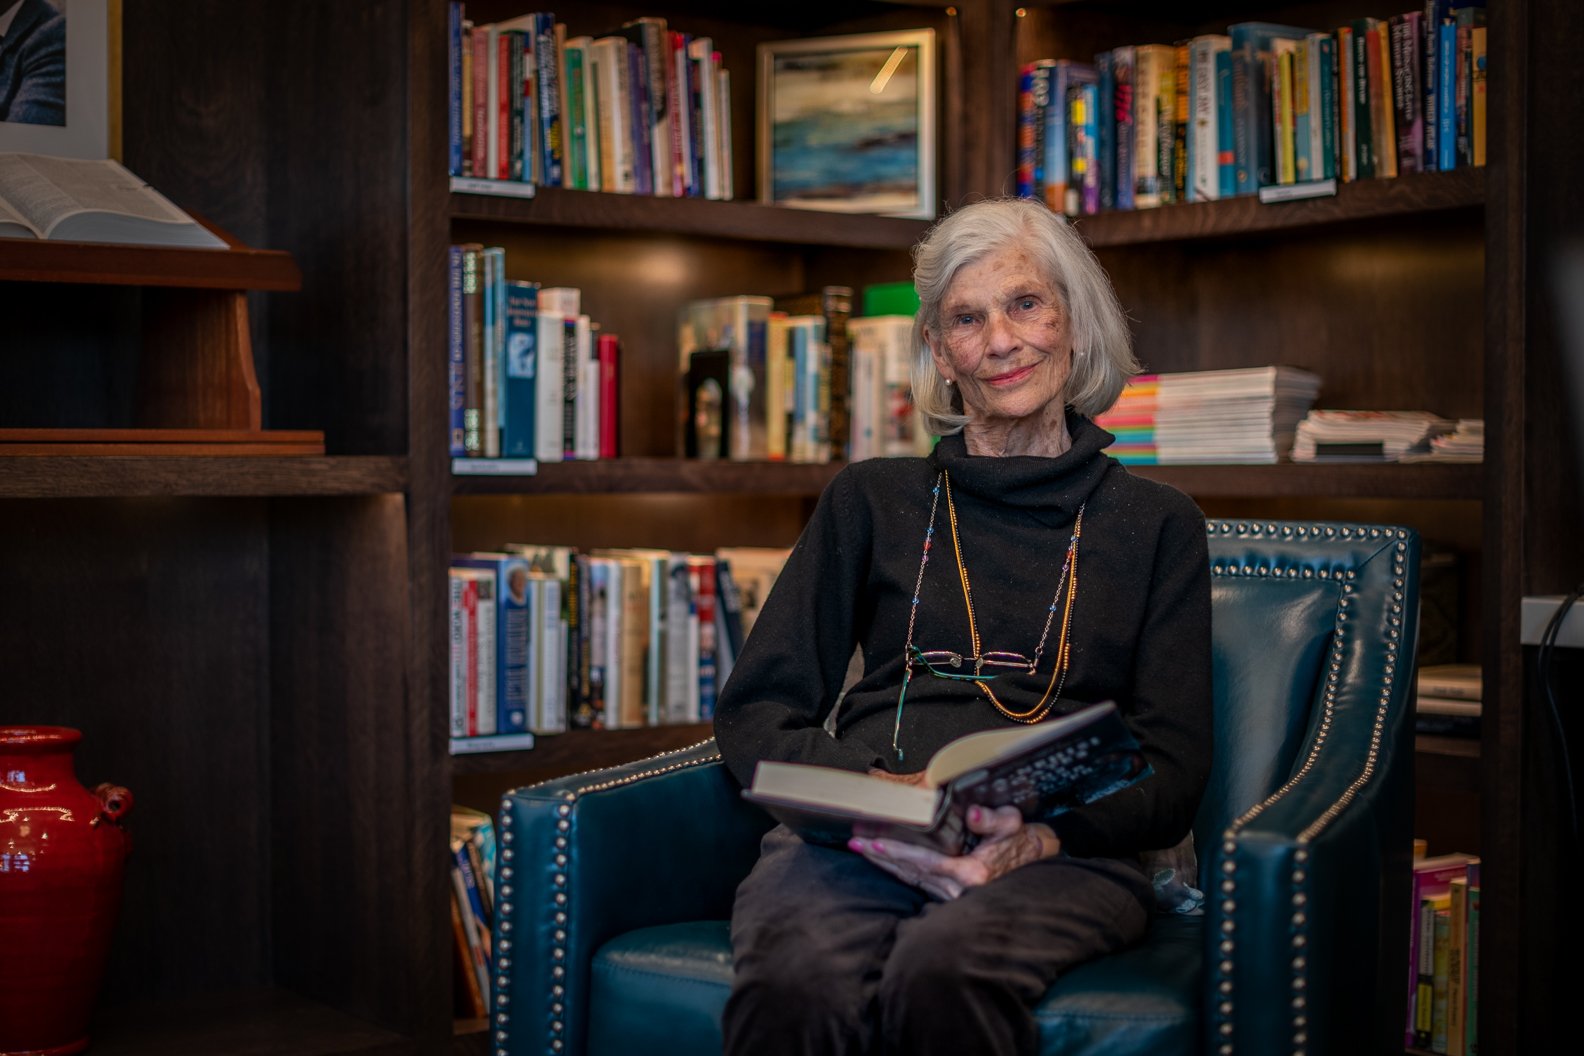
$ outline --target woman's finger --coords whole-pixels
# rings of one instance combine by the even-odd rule
[[[1023,827],[1023,816],[1018,808],[1009,806],[995,809],[981,806],[969,807],[966,820],[969,830],[986,838],[990,841],[1006,839],[1016,834]]]

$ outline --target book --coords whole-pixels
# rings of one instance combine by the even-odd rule
[[[1469,864],[1478,862],[1477,858],[1462,852],[1415,859],[1413,865],[1409,938],[1408,995],[1405,1046],[1430,1049],[1434,1010],[1434,899],[1448,897],[1450,881],[1457,876],[1466,876]],[[1428,920],[1425,912],[1427,905],[1430,910]],[[1423,1033],[1418,1032],[1422,1023]]]
[[[494,691],[490,709],[494,717],[494,729],[476,731],[480,734],[499,734],[520,733],[528,730],[528,665],[530,638],[529,615],[529,570],[527,561],[519,556],[503,553],[479,552],[454,555],[450,561],[453,568],[482,570],[492,576],[493,612],[494,616],[491,687]]]
[[[1395,121],[1398,171],[1405,175],[1424,171],[1424,124],[1421,93],[1423,78],[1422,66],[1423,12],[1409,12],[1392,17],[1390,24],[1392,96]]]
[[[488,1013],[474,958],[473,947],[469,942],[458,903],[454,884],[450,894],[450,899],[455,975],[462,983],[469,1016],[482,1019]]]
[[[1314,64],[1310,71],[1311,107],[1318,107],[1318,120],[1312,120],[1311,129],[1312,148],[1317,159],[1314,179],[1336,179],[1340,174],[1338,149],[1339,137],[1339,113],[1337,48],[1335,39],[1329,35],[1311,34],[1307,39],[1311,49],[1311,60]]]
[[[85,160],[13,152],[0,154],[0,238],[150,245],[226,250],[227,244],[114,160]]]
[[[531,664],[537,675],[533,706],[530,711],[530,727],[536,733],[563,733],[568,727],[567,713],[566,626],[563,605],[565,579],[553,573],[536,572],[529,577],[534,598],[533,612],[534,620]]]
[[[500,458],[500,391],[503,378],[501,356],[504,334],[503,303],[500,295],[504,293],[504,249],[485,248],[479,252],[479,279],[481,299],[481,334],[479,418],[479,456],[487,458]]]
[[[538,283],[508,280],[504,285],[506,303],[504,315],[505,333],[503,357],[504,377],[503,381],[504,405],[501,432],[501,455],[507,458],[536,458],[536,414],[537,410],[536,371],[538,327],[537,316]]]
[[[1296,137],[1294,91],[1294,55],[1299,42],[1286,39],[1272,41],[1271,80],[1271,102],[1274,184],[1289,185],[1297,182],[1295,148]]]
[[[1175,64],[1172,97],[1172,136],[1170,145],[1171,197],[1172,202],[1189,201],[1189,183],[1187,163],[1187,137],[1190,119],[1189,75],[1190,71],[1189,49],[1187,43],[1180,43],[1175,48]],[[1094,112],[1092,105],[1089,113]]]
[[[1185,163],[1189,176],[1188,201],[1211,201],[1221,198],[1221,124],[1219,91],[1223,82],[1218,72],[1223,54],[1230,59],[1230,38],[1223,35],[1205,35],[1193,38],[1189,45],[1189,85],[1191,122],[1188,135]]]
[[[447,4],[448,116],[448,175],[465,175],[462,164],[463,138],[462,104],[463,96],[462,86],[463,70],[462,52],[463,40],[463,4],[457,0],[452,0]]]
[[[1071,173],[1068,196],[1080,199],[1074,212],[1089,216],[1099,212],[1099,184],[1097,130],[1097,86],[1092,83],[1074,84],[1068,91],[1072,102],[1070,115],[1072,148]]]
[[[616,708],[614,725],[622,728],[643,727],[649,722],[646,701],[648,682],[645,659],[649,646],[649,565],[644,561],[626,557],[615,560],[621,571],[621,589],[619,595],[619,632],[613,633],[614,662],[620,666],[615,698]]]
[[[601,333],[598,338],[597,349],[599,407],[598,458],[606,459],[618,457],[619,443],[620,401],[619,375],[620,345],[618,335]]]
[[[758,614],[769,595],[790,553],[789,548],[723,547],[716,550],[717,560],[729,563],[733,580],[739,594],[744,640],[751,634]]]
[[[536,326],[535,341],[536,359],[535,384],[535,458],[542,462],[558,462],[563,460],[564,444],[564,413],[565,379],[564,375],[565,319],[560,313],[549,309],[545,289],[538,292],[538,308],[534,317]]]
[[[1354,70],[1354,52],[1351,26],[1343,26],[1336,31],[1337,92],[1337,165],[1339,178],[1346,183],[1359,179],[1356,130],[1356,82]]]
[[[1448,1050],[1448,1013],[1450,952],[1449,948],[1450,922],[1449,895],[1434,900],[1432,980],[1432,993],[1433,1007],[1429,1049],[1434,1052],[1445,1054]]]
[[[1162,180],[1170,178],[1169,167],[1162,173],[1161,123],[1162,103],[1171,99],[1175,82],[1175,49],[1164,45],[1141,45],[1134,49],[1134,90],[1133,94],[1134,140],[1134,208],[1148,208],[1162,205]]]
[[[1446,1011],[1445,1046],[1443,1050],[1449,1056],[1464,1056],[1466,1044],[1466,1003],[1467,905],[1468,882],[1466,876],[1451,879],[1449,887],[1449,906],[1447,952]]]
[[[687,561],[690,586],[693,598],[698,630],[698,642],[696,658],[697,708],[697,721],[712,721],[717,693],[716,668],[717,647],[715,558],[711,556],[688,556]]]
[[[452,457],[466,457],[464,417],[466,397],[466,356],[464,332],[463,289],[463,246],[449,246],[448,257],[448,375],[449,452]]]
[[[1373,111],[1371,105],[1370,58],[1368,31],[1372,19],[1361,19],[1349,24],[1349,68],[1351,75],[1351,124],[1354,160],[1354,179],[1372,178],[1377,176]]]
[[[1237,194],[1235,140],[1232,101],[1232,58],[1229,45],[1226,49],[1216,51],[1214,57],[1216,132],[1216,143],[1218,151],[1219,198],[1230,198]]]
[[[1484,7],[1471,5],[1455,8],[1455,76],[1454,97],[1456,158],[1459,166],[1473,165],[1473,29],[1485,26],[1486,14]]]
[[[1228,27],[1232,57],[1234,142],[1237,194],[1256,194],[1259,187],[1276,184],[1274,118],[1271,109],[1274,44],[1277,40],[1302,41],[1310,31],[1300,28],[1261,22],[1242,22]]]
[[[1478,1056],[1478,1013],[1480,938],[1480,863],[1475,859],[1466,866],[1465,878],[1467,883],[1466,965],[1465,1014],[1465,1056]]]
[[[1473,26],[1470,33],[1471,51],[1470,61],[1471,79],[1471,165],[1478,167],[1486,166],[1487,153],[1488,92],[1487,71],[1488,64],[1487,45],[1487,28],[1483,26]]]
[[[699,117],[700,144],[698,149],[703,177],[703,197],[719,200],[724,197],[720,147],[721,143],[719,99],[715,89],[717,62],[711,39],[707,37],[696,37],[688,44],[688,56],[693,69],[692,76],[696,83],[695,94],[699,101],[696,111]]]
[[[461,280],[463,360],[463,444],[468,457],[479,457],[482,453],[483,345],[484,336],[483,319],[484,300],[480,272],[480,255],[484,247],[477,244],[462,245]]]
[[[1385,20],[1371,20],[1373,25],[1368,34],[1370,50],[1370,102],[1377,177],[1394,177],[1398,175],[1397,160],[1397,144],[1393,98],[1393,69],[1390,45],[1390,26]]]
[[[1096,55],[1094,66],[1097,78],[1097,98],[1098,112],[1097,143],[1100,180],[1100,206],[1103,211],[1116,208],[1116,132],[1115,81],[1113,69],[1113,53],[1108,51]],[[1054,209],[1055,205],[1047,198],[1047,204]]]
[[[1104,703],[1031,726],[986,731],[958,738],[936,752],[925,769],[924,785],[913,786],[854,772],[795,763],[759,762],[752,785],[743,795],[811,842],[842,846],[852,836],[893,839],[959,855],[976,843],[964,820],[969,806],[1017,806],[1029,821],[1050,817],[1117,791],[1153,772],[1113,703]]]
[[[1036,124],[1039,114],[1036,106],[1034,88],[1036,65],[1022,66],[1019,78],[1017,143],[1016,196],[1022,198],[1034,198],[1036,193],[1035,168]],[[1048,73],[1043,73],[1043,77],[1048,85]]]
[[[1135,48],[1128,46],[1113,49],[1111,62],[1114,81],[1113,106],[1114,111],[1115,187],[1115,209],[1135,209],[1135,192],[1136,171],[1134,159],[1136,147],[1136,132],[1134,110],[1134,74]]]
[[[1437,166],[1440,171],[1450,171],[1458,166],[1456,135],[1456,25],[1448,20],[1438,26],[1436,70],[1438,80],[1436,93],[1437,99]]]
[[[1419,668],[1417,674],[1417,692],[1422,696],[1477,701],[1482,700],[1482,667],[1477,664],[1447,664]]]

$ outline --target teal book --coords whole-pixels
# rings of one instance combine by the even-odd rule
[[[1338,154],[1338,104],[1336,42],[1334,36],[1326,35],[1320,38],[1318,51],[1319,67],[1319,90],[1320,152],[1314,175],[1316,179],[1335,178],[1339,175]],[[1311,108],[1316,104],[1311,100]]]
[[[508,458],[537,458],[535,447],[537,307],[538,283],[509,281],[502,284],[505,296],[504,415],[502,432],[501,455]]]

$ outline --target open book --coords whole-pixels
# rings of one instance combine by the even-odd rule
[[[931,758],[922,788],[835,768],[765,761],[757,765],[752,788],[742,794],[811,842],[842,845],[852,836],[898,839],[955,854],[971,848],[978,838],[967,831],[964,819],[969,806],[1017,806],[1029,821],[1045,819],[1108,795],[1153,772],[1113,703],[1107,702],[1040,724],[975,733],[950,742]]]
[[[115,161],[66,159],[26,153],[0,153],[0,237],[227,249],[227,244]]]

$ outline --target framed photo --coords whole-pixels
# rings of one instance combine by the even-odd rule
[[[917,30],[777,41],[759,45],[757,140],[760,202],[771,204],[846,213],[869,213],[933,219],[935,215],[936,126],[936,67],[934,30]]]
[[[24,152],[83,159],[105,159],[120,154],[120,0],[0,0],[0,152]]]

